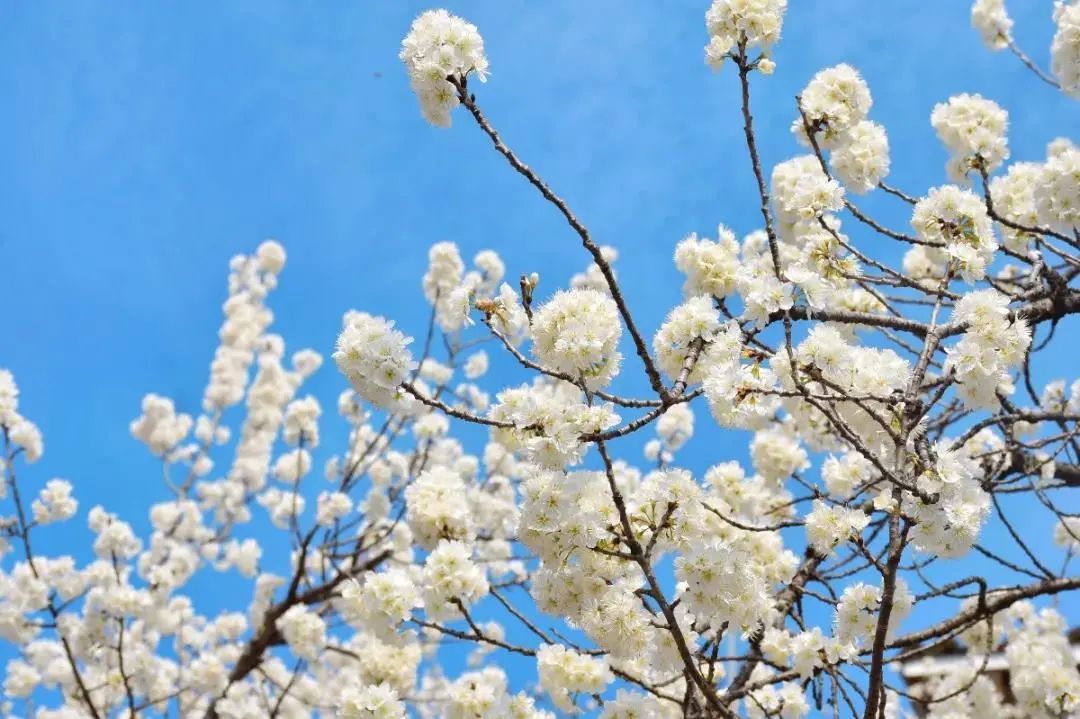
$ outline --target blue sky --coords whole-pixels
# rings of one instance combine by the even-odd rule
[[[427,315],[418,286],[431,242],[455,240],[467,258],[488,246],[500,250],[511,276],[536,270],[545,278],[541,296],[587,264],[585,254],[555,212],[503,163],[463,113],[447,131],[423,123],[396,53],[413,15],[428,6],[411,2],[237,2],[8,3],[0,11],[0,231],[0,287],[6,298],[0,364],[16,373],[23,411],[45,431],[46,457],[28,474],[31,483],[59,475],[73,480],[84,510],[100,502],[144,527],[146,506],[165,497],[156,463],[126,430],[146,391],[171,395],[183,409],[196,412],[216,338],[228,258],[274,236],[286,246],[290,260],[270,303],[290,348],[313,347],[329,355],[344,310],[353,307],[394,316],[405,329],[420,333]],[[670,260],[674,244],[691,230],[712,236],[719,221],[744,234],[761,222],[741,132],[734,72],[714,74],[702,63],[704,2],[502,0],[452,3],[449,8],[480,26],[491,63],[491,80],[477,89],[480,104],[511,145],[567,199],[598,240],[621,250],[617,268],[635,313],[650,334],[679,298],[680,280]],[[1007,54],[986,51],[968,24],[968,2],[793,0],[776,54],[776,75],[755,80],[755,117],[767,166],[799,152],[787,129],[794,115],[793,97],[819,68],[847,61],[864,73],[875,98],[871,118],[887,126],[893,153],[892,183],[916,194],[943,182],[945,154],[927,120],[933,105],[960,91],[984,93],[1010,110],[1012,158],[1040,160],[1046,142],[1080,126],[1080,107],[1043,85]],[[1012,2],[1018,40],[1044,66],[1051,31],[1050,2]],[[684,462],[697,469],[745,454],[745,436],[716,434],[716,441],[688,449]],[[861,204],[898,227],[907,226],[906,210],[890,198],[870,197]],[[344,383],[329,365],[309,385],[328,407]],[[44,543],[59,548],[86,534],[82,523]],[[1041,378],[1065,375],[1069,362],[1060,359]],[[1050,528],[1041,525],[1035,543],[1046,546]],[[880,248],[882,240],[864,236],[864,248]],[[328,421],[326,445],[338,437]]]

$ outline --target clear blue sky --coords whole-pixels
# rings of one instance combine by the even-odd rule
[[[74,480],[83,510],[100,502],[145,527],[145,508],[165,496],[156,463],[126,430],[145,392],[172,395],[183,409],[196,412],[216,337],[228,258],[274,236],[286,245],[290,259],[271,303],[289,348],[313,347],[329,355],[344,310],[353,307],[394,316],[405,329],[420,333],[427,313],[418,287],[430,243],[453,239],[468,257],[487,246],[500,250],[511,276],[537,269],[551,288],[587,264],[577,240],[547,204],[504,164],[464,114],[446,131],[424,124],[397,57],[399,41],[423,4],[394,1],[306,3],[302,2],[9,2],[0,11],[0,286],[5,299],[0,364],[16,373],[23,411],[45,431],[46,454],[29,481],[61,476]],[[712,73],[702,62],[704,2],[490,0],[449,5],[481,28],[491,63],[491,80],[477,90],[480,104],[511,145],[565,196],[599,241],[619,247],[618,269],[634,310],[650,333],[679,298],[680,279],[669,260],[675,243],[691,230],[711,236],[720,221],[743,233],[758,227],[760,219],[740,127],[734,72]],[[1080,107],[1034,79],[1012,56],[985,51],[968,22],[968,1],[792,0],[772,78],[755,78],[755,106],[764,159],[768,166],[799,152],[787,129],[794,115],[793,97],[819,68],[847,61],[864,73],[875,99],[871,117],[887,126],[894,158],[890,182],[917,194],[944,181],[944,153],[927,120],[933,105],[960,91],[981,92],[1009,109],[1013,159],[1040,160],[1046,141],[1080,128]],[[1018,41],[1045,66],[1051,27],[1049,0],[1013,0]],[[688,451],[685,463],[696,469],[745,454],[745,436],[720,434]],[[327,365],[309,385],[329,409],[344,381]],[[907,213],[888,198],[870,198],[865,207],[904,227]],[[81,519],[70,535],[56,535],[55,548],[87,535]],[[1033,530],[1038,547],[1049,543],[1048,525]],[[1070,363],[1063,359],[1040,379],[1063,375]]]

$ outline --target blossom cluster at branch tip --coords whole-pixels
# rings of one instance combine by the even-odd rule
[[[715,70],[719,70],[725,58],[740,46],[747,50],[758,48],[762,51],[762,73],[770,74],[775,66],[768,58],[768,52],[779,39],[788,0],[713,0],[704,18],[709,36],[709,41],[705,49],[705,61]]]
[[[1069,0],[1056,0],[1053,13],[1056,29],[1050,48],[1051,60],[1051,69],[1063,92],[1074,98],[1080,98],[1080,3]]]
[[[357,393],[377,406],[389,407],[398,396],[398,389],[416,365],[407,347],[413,340],[395,329],[393,322],[361,312],[346,313],[343,330],[338,337],[333,357],[339,369],[347,378]]]
[[[1008,113],[996,103],[977,94],[965,94],[952,97],[946,102],[935,105],[931,114],[931,123],[940,139],[952,156],[945,167],[951,179],[956,182],[964,182],[968,173],[977,168],[989,174],[1002,164],[1009,156],[1006,132],[1008,128]]]
[[[819,71],[813,76],[798,98],[800,115],[793,120],[792,131],[801,144],[809,147],[816,144],[819,149],[828,151],[831,170],[847,189],[860,195],[876,187],[889,172],[890,166],[888,137],[882,126],[865,118],[872,106],[872,97],[868,86],[855,68],[845,63]],[[806,172],[799,174],[799,179],[818,176],[818,172]]]
[[[471,74],[484,82],[488,66],[482,38],[474,25],[442,9],[425,11],[415,19],[401,46],[399,57],[406,67],[412,88],[418,98],[423,116],[434,126],[450,127],[450,113],[459,103],[457,84],[463,84]]]
[[[827,148],[841,138],[843,134],[865,119],[872,105],[872,98],[866,83],[854,68],[845,63],[819,71],[812,78],[800,96],[800,107],[810,127],[821,132],[820,141]],[[804,122],[800,116],[793,128],[796,134],[805,136]]]
[[[1080,227],[1080,149],[1069,140],[1052,143],[1048,150],[1048,157],[1034,186],[1034,200],[1040,223],[1064,232],[1071,232]]]
[[[1004,0],[975,0],[972,5],[970,13],[972,26],[978,31],[984,44],[992,50],[1000,50],[1006,48],[1011,40],[1013,23],[1007,11]]]
[[[955,319],[966,324],[967,329],[955,346],[949,349],[946,367],[956,373],[959,384],[959,394],[970,407],[993,408],[998,404],[998,395],[1010,395],[1014,392],[1013,382],[1008,370],[1022,363],[1031,339],[1031,331],[1023,317],[1010,317],[1008,308],[1009,298],[996,290],[987,289],[968,293],[958,302],[954,314]]]

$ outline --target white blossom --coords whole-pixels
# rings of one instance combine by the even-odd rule
[[[429,615],[438,618],[457,614],[457,605],[468,607],[488,593],[488,582],[484,572],[472,559],[469,547],[462,542],[443,539],[427,558],[423,571],[424,591],[424,605]]]
[[[681,377],[695,339],[700,344],[710,339],[720,329],[719,312],[715,309],[711,297],[699,295],[674,308],[654,337],[653,346],[660,367],[673,381]],[[701,374],[699,365],[695,361],[684,378],[687,383],[695,383],[700,380]]]
[[[595,290],[581,289],[558,293],[536,311],[533,321],[534,353],[544,365],[582,380],[590,389],[598,389],[608,384],[618,371],[621,358],[618,348],[622,327],[615,302],[609,297]]]
[[[537,652],[537,668],[541,685],[559,708],[569,712],[576,710],[570,694],[578,692],[589,694],[595,694],[603,691],[612,678],[606,660],[595,658],[580,654],[562,645],[543,645]]]
[[[1011,40],[1011,34],[1013,22],[1009,16],[1005,4],[1005,0],[975,0],[972,5],[970,14],[972,26],[978,31],[985,45],[992,50],[1000,50],[1005,48]]]
[[[1073,228],[1080,227],[1080,182],[1076,181],[1080,173],[1080,150],[1073,146],[1067,146],[1058,153],[1050,154],[1034,187],[1035,204],[1040,223],[1070,233]]]
[[[1063,92],[1073,97],[1080,97],[1080,3],[1064,0],[1056,0],[1053,16],[1057,26],[1050,48],[1051,58],[1051,70],[1059,82]]]
[[[407,510],[407,520],[418,542],[426,548],[433,550],[439,539],[469,539],[472,532],[472,522],[465,484],[458,473],[444,467],[434,467],[425,471],[404,491]]]
[[[877,186],[890,171],[889,143],[884,128],[875,122],[863,120],[848,129],[838,141],[829,154],[829,163],[833,172],[850,191],[860,194],[867,192]]]
[[[326,625],[320,617],[302,605],[294,605],[284,612],[276,622],[277,627],[292,651],[302,658],[310,660],[316,660],[326,642]]]
[[[396,390],[416,365],[406,347],[412,340],[394,328],[394,322],[359,312],[353,312],[346,315],[344,328],[339,336],[333,357],[339,369],[348,379],[357,393],[377,406],[386,407],[394,400]]]
[[[828,555],[836,545],[858,535],[867,526],[870,518],[860,510],[828,505],[819,500],[814,500],[813,509],[805,518],[808,543],[820,554]]]
[[[696,234],[689,235],[676,246],[675,255],[675,263],[677,268],[686,275],[684,293],[688,298],[700,295],[709,295],[722,298],[734,291],[736,278],[739,268],[739,247],[733,233],[721,224],[717,232],[717,240],[699,239]]]
[[[71,495],[73,489],[71,483],[60,479],[54,479],[48,481],[32,505],[34,520],[40,524],[64,521],[72,517],[77,510],[78,503]]]
[[[871,94],[865,82],[854,68],[845,63],[819,71],[814,76],[800,95],[800,105],[807,122],[824,147],[830,147],[843,138],[844,134],[866,119],[872,104]],[[805,141],[806,135],[803,119],[798,117],[792,127],[796,135]]]
[[[427,11],[417,17],[403,41],[399,55],[408,72],[413,91],[417,94],[424,117],[433,125],[445,127],[450,126],[450,113],[459,103],[456,87],[451,79],[462,84],[470,75],[485,81],[488,64],[482,40],[475,26],[460,18],[440,9]]]
[[[760,47],[765,54],[779,40],[782,23],[788,0],[714,0],[705,15],[706,27],[710,38],[705,50],[706,61],[714,70],[718,70],[727,54],[733,51],[744,37],[747,49]]]
[[[948,349],[947,367],[954,371],[960,384],[960,394],[967,404],[976,407],[992,407],[996,405],[998,392],[1007,395],[1013,393],[1013,382],[1008,370],[1021,363],[1031,340],[1031,333],[1023,317],[1009,317],[1008,297],[991,288],[966,294],[957,304],[953,317],[966,324],[966,330],[954,347]]]
[[[976,94],[962,94],[950,98],[947,102],[935,105],[931,115],[931,123],[939,138],[952,155],[947,167],[951,180],[962,181],[969,171],[980,167],[988,173],[996,169],[1009,155],[1006,134],[1008,126],[1008,113],[994,102]]]
[[[914,207],[911,223],[922,240],[940,245],[956,265],[957,271],[967,282],[973,283],[984,276],[998,246],[993,235],[992,224],[982,200],[971,192],[952,185],[946,185],[932,189]]]
[[[337,716],[341,719],[404,719],[406,715],[405,707],[392,687],[385,684],[380,684],[347,688],[342,694],[338,704],[338,711]]]

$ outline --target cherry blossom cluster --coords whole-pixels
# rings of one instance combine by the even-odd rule
[[[597,290],[575,289],[556,294],[536,311],[532,324],[533,348],[538,359],[547,367],[580,379],[590,389],[603,388],[618,373],[621,357],[618,347],[622,331],[617,308],[613,300]]]
[[[946,168],[951,180],[961,181],[973,167],[989,172],[998,168],[1009,156],[1006,134],[1008,123],[1008,113],[994,102],[979,95],[961,94],[935,106],[931,114],[931,123],[939,138],[949,151],[951,156]]]
[[[1053,14],[1057,28],[1050,47],[1051,59],[1051,68],[1063,92],[1073,97],[1080,97],[1080,3],[1064,0],[1056,0]]]
[[[779,39],[788,0],[714,0],[705,15],[706,26],[710,39],[705,49],[706,62],[715,69],[719,69],[726,57],[735,49],[760,48],[763,54],[758,67],[765,74],[770,74],[775,66],[766,54]]]
[[[393,322],[361,312],[354,312],[346,315],[344,328],[337,341],[337,347],[333,357],[338,367],[349,379],[353,387],[360,396],[378,406],[383,407],[391,405],[398,397],[398,388],[416,366],[407,348],[412,340],[394,328]]]
[[[417,95],[423,115],[431,124],[442,127],[450,127],[450,113],[459,103],[457,86],[463,84],[470,75],[485,79],[488,65],[481,36],[475,26],[445,10],[426,11],[416,18],[402,44],[399,57],[406,67],[413,90]]]
[[[871,94],[864,80],[854,68],[845,63],[820,71],[812,78],[798,99],[800,114],[793,122],[792,131],[802,144],[828,150],[830,168],[847,188],[859,195],[875,188],[889,172],[890,166],[888,139],[884,127],[866,118],[873,104]]]
[[[1013,394],[1014,386],[1008,370],[1022,362],[1031,340],[1031,332],[1023,317],[1011,316],[1008,307],[1008,297],[993,289],[987,289],[968,293],[958,302],[954,314],[956,319],[967,327],[961,339],[949,352],[947,367],[957,375],[959,394],[969,406],[992,407],[996,405],[998,396]]]
[[[1007,11],[1004,0],[975,0],[971,8],[971,24],[979,33],[985,45],[992,50],[1000,50],[1005,48],[1011,40],[1011,31],[1014,24]]]

